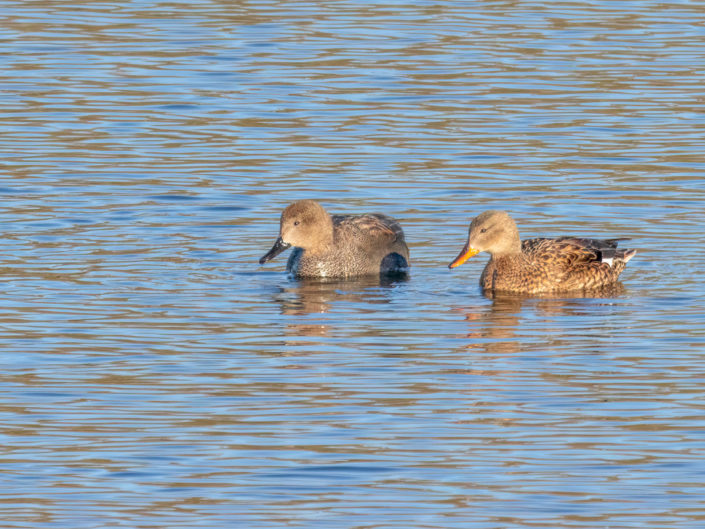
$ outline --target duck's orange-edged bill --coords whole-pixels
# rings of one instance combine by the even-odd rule
[[[475,255],[479,253],[479,250],[472,248],[467,243],[460,253],[448,266],[451,269],[461,265],[470,258]]]

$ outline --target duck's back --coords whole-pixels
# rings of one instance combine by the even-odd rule
[[[374,252],[386,252],[392,249],[403,252],[403,257],[408,258],[408,249],[406,245],[403,230],[396,220],[388,216],[374,213],[376,214],[352,215],[333,215],[333,221],[336,244],[349,244],[365,253]]]
[[[481,284],[486,289],[516,291],[531,293],[593,289],[615,282],[625,267],[629,259],[635,255],[636,250],[617,250],[619,239],[606,240],[571,237],[561,237],[556,239],[542,238],[529,239],[522,242],[522,251],[521,255],[505,259],[491,259],[482,275]]]

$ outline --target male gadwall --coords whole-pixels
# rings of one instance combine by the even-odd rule
[[[572,237],[538,238],[521,241],[515,222],[505,211],[490,210],[481,214],[472,220],[466,245],[456,259],[449,264],[449,268],[455,268],[477,253],[484,251],[490,253],[490,259],[481,275],[480,286],[486,291],[499,291],[534,294],[538,293],[595,289],[616,282],[629,260],[636,254],[636,250],[617,250],[618,239],[601,240]]]
[[[279,236],[270,251],[258,261],[263,264],[291,246],[295,247],[287,262],[287,272],[296,277],[319,277],[342,278],[378,274],[405,274],[409,266],[409,253],[401,226],[393,218],[380,214],[348,215],[330,215],[318,202],[311,200],[301,200],[289,205],[281,215]]]

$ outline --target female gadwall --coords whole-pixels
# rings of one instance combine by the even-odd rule
[[[490,253],[490,259],[481,275],[480,286],[486,291],[501,291],[534,294],[538,293],[595,289],[616,282],[629,260],[636,254],[636,250],[617,250],[618,239],[601,240],[570,237],[560,237],[555,239],[539,238],[521,241],[515,222],[506,212],[491,210],[483,213],[472,220],[466,245],[456,259],[449,264],[449,268],[455,268],[477,253],[484,251]]]
[[[401,226],[394,219],[381,214],[349,215],[329,215],[320,204],[312,200],[301,200],[289,205],[281,215],[279,236],[270,251],[258,261],[263,264],[291,246],[295,247],[287,263],[287,272],[296,277],[320,277],[343,278],[376,274],[405,274],[409,266],[409,253]]]

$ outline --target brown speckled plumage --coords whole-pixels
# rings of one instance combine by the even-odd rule
[[[282,214],[280,222],[280,235],[272,249],[259,262],[265,262],[290,246],[295,247],[287,262],[287,272],[296,277],[319,277],[344,278],[368,275],[405,273],[409,266],[409,253],[401,226],[393,218],[380,214],[348,215],[329,215],[321,205],[312,200],[302,200],[289,205]]]
[[[468,258],[481,251],[488,251],[491,256],[480,278],[480,286],[487,291],[501,291],[534,294],[550,292],[586,290],[599,288],[617,281],[627,262],[636,254],[636,250],[617,250],[618,239],[605,240],[570,237],[528,239],[521,243],[516,225],[507,213],[500,211],[488,211],[473,219],[469,232],[468,241],[462,253],[448,266],[452,268],[461,264]]]

